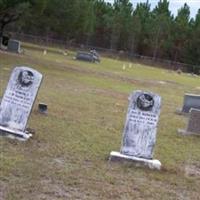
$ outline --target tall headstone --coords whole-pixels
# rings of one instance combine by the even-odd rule
[[[187,114],[185,115],[189,114],[189,112],[191,108],[200,109],[200,95],[192,94],[185,94],[184,96],[183,107],[181,109],[177,109],[176,112],[178,114]]]
[[[11,38],[8,42],[8,46],[7,47],[8,51],[10,51],[16,53],[21,53],[21,42],[17,40],[13,40]]]
[[[2,134],[14,136],[23,139],[28,139],[31,135],[26,132],[26,125],[34,102],[39,88],[42,80],[42,74],[41,74],[35,70],[28,67],[17,67],[13,70],[5,92],[2,99],[0,106],[0,131]]]
[[[192,108],[190,111],[189,115],[189,119],[188,124],[186,130],[178,129],[178,133],[182,134],[183,135],[199,135],[200,137],[200,110]]]
[[[153,156],[153,152],[156,140],[157,125],[159,118],[161,106],[161,97],[158,95],[150,92],[136,91],[132,93],[129,99],[129,105],[127,114],[123,133],[123,137],[121,151],[120,153],[116,152],[111,152],[110,156],[110,160],[126,160],[138,162],[148,166],[151,168],[155,168],[160,169],[161,163],[157,160],[152,160]]]

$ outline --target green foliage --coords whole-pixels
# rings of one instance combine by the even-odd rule
[[[149,56],[155,59],[160,58],[179,62],[183,62],[195,65],[200,65],[199,38],[199,12],[194,19],[190,19],[190,7],[186,4],[178,10],[178,15],[174,17],[169,9],[169,0],[159,0],[157,5],[152,11],[148,0],[144,3],[138,3],[134,9],[130,0],[115,0],[113,4],[107,3],[103,0],[12,0],[0,0],[0,19],[1,31],[6,26],[5,22],[2,26],[2,16],[5,16],[1,13],[6,11],[10,18],[9,23],[20,19],[12,28],[17,31],[35,35],[40,35],[47,38],[51,37],[65,40],[69,43],[73,42],[83,44],[108,48],[115,50],[123,50],[133,54],[137,54]]]

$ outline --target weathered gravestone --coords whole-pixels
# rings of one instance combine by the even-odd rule
[[[123,139],[122,143],[121,152],[111,152],[110,157],[110,161],[115,160],[132,161],[139,164],[145,165],[151,168],[161,169],[161,165],[160,161],[156,160],[152,160],[153,156],[153,151],[156,140],[157,125],[159,118],[160,111],[161,105],[161,98],[159,95],[148,92],[139,91],[135,91],[130,97],[128,110],[125,125],[123,135]]]
[[[183,135],[199,135],[200,137],[200,110],[192,108],[190,111],[189,119],[188,123],[187,128],[186,130],[178,129],[178,133],[182,134]]]
[[[30,68],[26,67],[15,67],[12,73],[5,92],[2,99],[0,106],[0,131],[1,135],[4,135],[10,137],[15,137],[19,139],[25,140],[32,136],[26,131],[26,125],[34,102],[39,88],[41,83],[42,78],[42,74]]]
[[[177,110],[176,113],[179,114],[188,114],[191,108],[200,109],[200,95],[190,94],[185,94],[184,96],[184,100],[182,109],[181,110]]]
[[[21,47],[21,42],[17,40],[13,40],[11,38],[8,42],[8,46],[7,47],[8,51],[10,51],[16,53],[21,53],[22,52]]]

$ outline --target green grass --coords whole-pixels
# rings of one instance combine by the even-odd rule
[[[50,200],[73,199],[154,199],[158,200],[163,199],[199,199],[200,193],[199,189],[200,179],[200,138],[192,136],[188,137],[178,136],[176,132],[178,128],[185,128],[187,121],[185,117],[176,115],[174,111],[182,105],[184,92],[199,93],[200,81],[199,77],[195,77],[184,74],[179,75],[174,72],[133,63],[131,68],[122,69],[123,65],[129,66],[129,62],[104,58],[100,64],[92,64],[73,60],[74,52],[69,51],[68,57],[63,55],[56,49],[51,50],[44,56],[43,51],[36,46],[25,44],[25,55],[17,55],[0,52],[0,96],[2,96],[12,69],[18,65],[25,65],[30,66],[44,74],[44,79],[27,126],[36,130],[34,137],[25,143],[0,137],[1,152],[0,167],[0,199],[13,200],[35,200],[46,199]],[[162,109],[160,118],[154,157],[162,162],[163,166],[162,171],[152,171],[135,167],[128,164],[108,163],[109,151],[120,149],[123,126],[128,104],[128,97],[131,92],[138,89],[155,92],[162,96]],[[48,115],[44,116],[37,113],[37,106],[40,101],[48,104]]]

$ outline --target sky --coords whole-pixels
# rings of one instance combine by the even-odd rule
[[[191,17],[195,17],[197,13],[198,9],[200,9],[200,0],[169,0],[169,8],[172,13],[172,15],[173,13],[175,17],[177,14],[178,9],[180,9],[184,4],[185,2],[190,8],[190,10],[191,14],[190,12]],[[130,0],[131,4],[132,3],[134,8],[135,8],[137,3],[140,2],[146,2],[146,0]],[[149,2],[151,5],[151,9],[153,9],[157,4],[159,0],[149,0]],[[103,1],[112,3],[115,1],[113,0],[105,0]]]

